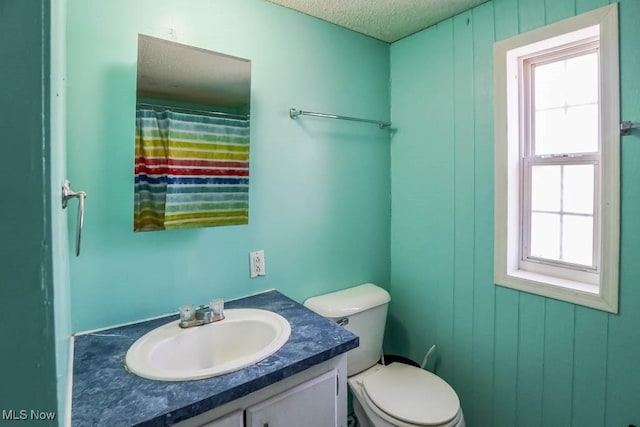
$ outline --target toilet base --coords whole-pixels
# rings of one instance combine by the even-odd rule
[[[355,417],[357,421],[357,427],[374,427],[369,418],[366,414],[359,401],[357,398],[354,398],[352,403]],[[383,427],[393,426],[387,423],[387,426],[377,426],[379,427]],[[386,423],[385,419],[380,421],[382,421]]]

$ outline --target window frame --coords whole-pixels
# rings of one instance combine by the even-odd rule
[[[494,284],[616,313],[618,309],[620,148],[619,115],[618,13],[617,4],[613,4],[495,43],[494,48],[495,134],[495,217]],[[518,78],[528,71],[523,68],[526,61],[533,57],[533,63],[539,63],[546,58],[570,57],[593,48],[594,33],[599,41],[599,110],[600,130],[598,155],[587,153],[562,159],[558,156],[551,156],[542,163],[569,164],[594,164],[595,181],[594,188],[594,268],[547,260],[537,260],[526,256],[528,238],[526,211],[530,217],[531,188],[524,188],[532,182],[523,175],[530,172],[531,165],[525,166],[525,159],[532,160],[526,149],[533,148],[531,123],[532,87],[525,88]]]
[[[602,146],[600,135],[598,135],[598,150],[594,152],[578,152],[565,155],[552,154],[548,155],[535,155],[535,148],[535,83],[532,72],[536,66],[574,58],[593,53],[599,54],[599,36],[591,36],[578,41],[559,46],[550,51],[540,52],[522,58],[520,62],[521,85],[519,102],[521,114],[520,118],[522,146],[522,164],[520,175],[523,196],[521,202],[521,220],[520,269],[535,272],[551,271],[556,276],[597,285],[600,256],[599,226],[600,216],[599,210],[600,200],[599,170]],[[589,164],[594,166],[594,199],[591,217],[593,221],[592,236],[592,265],[573,264],[565,261],[548,259],[531,256],[531,250],[532,178],[532,167],[550,165],[564,166]],[[602,113],[598,110],[598,119]],[[545,265],[541,269],[538,263]],[[563,210],[559,213],[564,216]]]

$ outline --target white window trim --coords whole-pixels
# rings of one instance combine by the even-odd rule
[[[548,297],[583,305],[614,313],[618,312],[620,171],[620,134],[618,40],[618,9],[616,3],[498,42],[494,44],[495,154],[495,231],[494,276],[495,284]],[[520,128],[509,124],[518,123],[519,118],[518,103],[508,99],[508,94],[518,91],[517,76],[507,58],[509,52],[528,45],[540,51],[545,42],[561,39],[569,33],[588,30],[594,26],[599,26],[600,42],[601,174],[600,201],[600,269],[597,285],[590,284],[586,281],[554,277],[547,274],[519,269],[520,261],[520,168],[519,163],[520,147],[509,146],[508,141],[520,141]]]

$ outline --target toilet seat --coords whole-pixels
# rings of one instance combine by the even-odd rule
[[[394,425],[421,426],[451,426],[456,425],[461,417],[460,402],[454,390],[443,380],[431,373],[419,368],[399,363],[393,363],[387,366],[378,366],[356,380],[361,387],[362,393],[367,405],[382,418]]]

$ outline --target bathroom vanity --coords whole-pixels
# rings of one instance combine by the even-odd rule
[[[276,291],[269,291],[225,303],[226,308],[258,308],[272,311],[286,318],[292,328],[288,342],[271,356],[249,367],[217,377],[193,381],[158,381],[141,378],[127,371],[124,364],[125,355],[130,346],[139,338],[155,328],[177,319],[175,315],[76,336],[74,340],[72,405],[71,426],[166,426],[170,425],[220,427],[296,425],[315,426],[346,426],[346,352],[358,346],[358,337]]]

